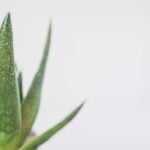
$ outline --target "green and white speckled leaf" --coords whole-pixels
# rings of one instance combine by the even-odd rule
[[[49,28],[46,42],[42,59],[38,69],[35,75],[33,80],[26,97],[24,101],[23,100],[22,109],[22,125],[21,143],[24,140],[30,131],[35,120],[39,109],[41,94],[42,85],[44,76],[45,69],[48,55],[50,46],[51,32],[51,26],[50,24]]]
[[[7,14],[1,26],[0,31],[0,148],[7,143],[9,139],[9,145],[11,145],[11,140],[16,138],[16,137],[20,131],[21,125],[21,120],[20,103],[18,87],[17,83],[15,67],[14,62],[13,45],[12,34],[12,30],[10,14]],[[10,149],[13,150],[13,147]],[[5,148],[6,150],[9,148]]]
[[[31,150],[35,149],[48,140],[59,131],[71,121],[78,113],[83,106],[85,104],[83,103],[79,106],[72,112],[62,121],[57,124],[53,127],[47,131],[45,132],[41,135],[26,143],[18,150]]]

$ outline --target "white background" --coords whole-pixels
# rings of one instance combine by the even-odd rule
[[[87,99],[87,103],[75,120],[48,142],[39,148],[45,150],[150,150],[150,1],[146,0],[0,0],[0,20],[1,22],[7,11],[11,11],[14,36],[14,43],[15,55],[19,68],[24,72],[24,91],[26,92],[28,87],[37,68],[42,53],[44,42],[49,20],[52,20],[53,28],[51,51],[47,67],[43,91],[41,107],[34,130],[39,134],[47,129],[63,118],[68,113],[85,99]]]

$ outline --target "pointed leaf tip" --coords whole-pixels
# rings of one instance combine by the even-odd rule
[[[81,105],[80,105],[73,111],[63,120],[48,130],[41,135],[37,137],[36,137],[32,140],[26,143],[21,147],[20,148],[19,150],[31,150],[38,147],[42,144],[48,140],[59,131],[64,127],[72,120],[74,119],[74,118],[78,113],[81,109],[85,103],[84,101]]]
[[[12,149],[14,149],[14,144],[18,137],[20,131],[21,125],[21,117],[20,106],[19,97],[16,79],[16,73],[14,63],[13,43],[12,27],[11,25],[10,14],[8,13],[4,19],[4,20],[0,28],[0,111],[1,109],[0,118],[0,134],[4,136],[0,140],[0,149],[2,149],[1,145],[7,144],[5,145],[7,148],[8,137],[10,145],[13,145]],[[6,123],[6,117],[8,121]]]
[[[5,20],[10,20],[11,18],[11,16],[9,12],[8,12],[5,18]]]
[[[4,19],[2,23],[2,25],[6,25],[11,23],[11,17],[10,13],[7,13],[7,14]]]
[[[31,84],[24,101],[23,100],[22,107],[22,128],[21,139],[19,140],[23,141],[26,137],[30,131],[35,120],[39,109],[40,103],[41,94],[43,81],[46,67],[49,52],[51,40],[51,23],[49,26],[47,35],[44,49],[42,58],[41,59],[41,63],[40,61],[39,67],[33,79]]]

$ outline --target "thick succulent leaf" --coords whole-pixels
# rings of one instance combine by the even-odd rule
[[[20,104],[18,87],[17,83],[15,67],[14,62],[13,45],[12,34],[12,30],[10,14],[7,14],[1,26],[0,31],[0,147],[8,141],[6,140],[16,137],[20,130],[21,126],[21,119]]]
[[[18,84],[19,92],[20,100],[22,103],[23,99],[23,91],[22,78],[22,73],[20,71],[18,74]]]
[[[36,118],[39,108],[41,93],[42,86],[43,80],[46,64],[49,51],[50,44],[51,32],[51,26],[50,24],[49,28],[46,42],[43,55],[41,62],[32,82],[26,97],[24,101],[23,100],[22,109],[22,127],[21,142],[23,141],[30,131],[31,128]]]
[[[83,106],[85,104],[83,103],[79,106],[72,112],[62,121],[57,124],[53,127],[41,135],[28,142],[22,147],[18,150],[33,150],[33,149],[38,147],[49,139],[59,131],[73,119],[78,113]]]

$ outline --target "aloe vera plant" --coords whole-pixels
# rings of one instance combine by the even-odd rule
[[[64,119],[42,134],[37,136],[37,135],[30,137],[32,133],[32,127],[35,121],[39,109],[42,85],[47,59],[49,51],[51,35],[51,24],[49,28],[46,41],[44,49],[43,56],[38,69],[34,77],[26,96],[23,96],[22,83],[22,73],[17,71],[15,64],[14,56],[13,51],[13,40],[11,19],[9,12],[4,19],[0,28],[0,150],[36,150],[38,147],[49,139],[66,125],[75,117],[85,103],[81,104]]]

